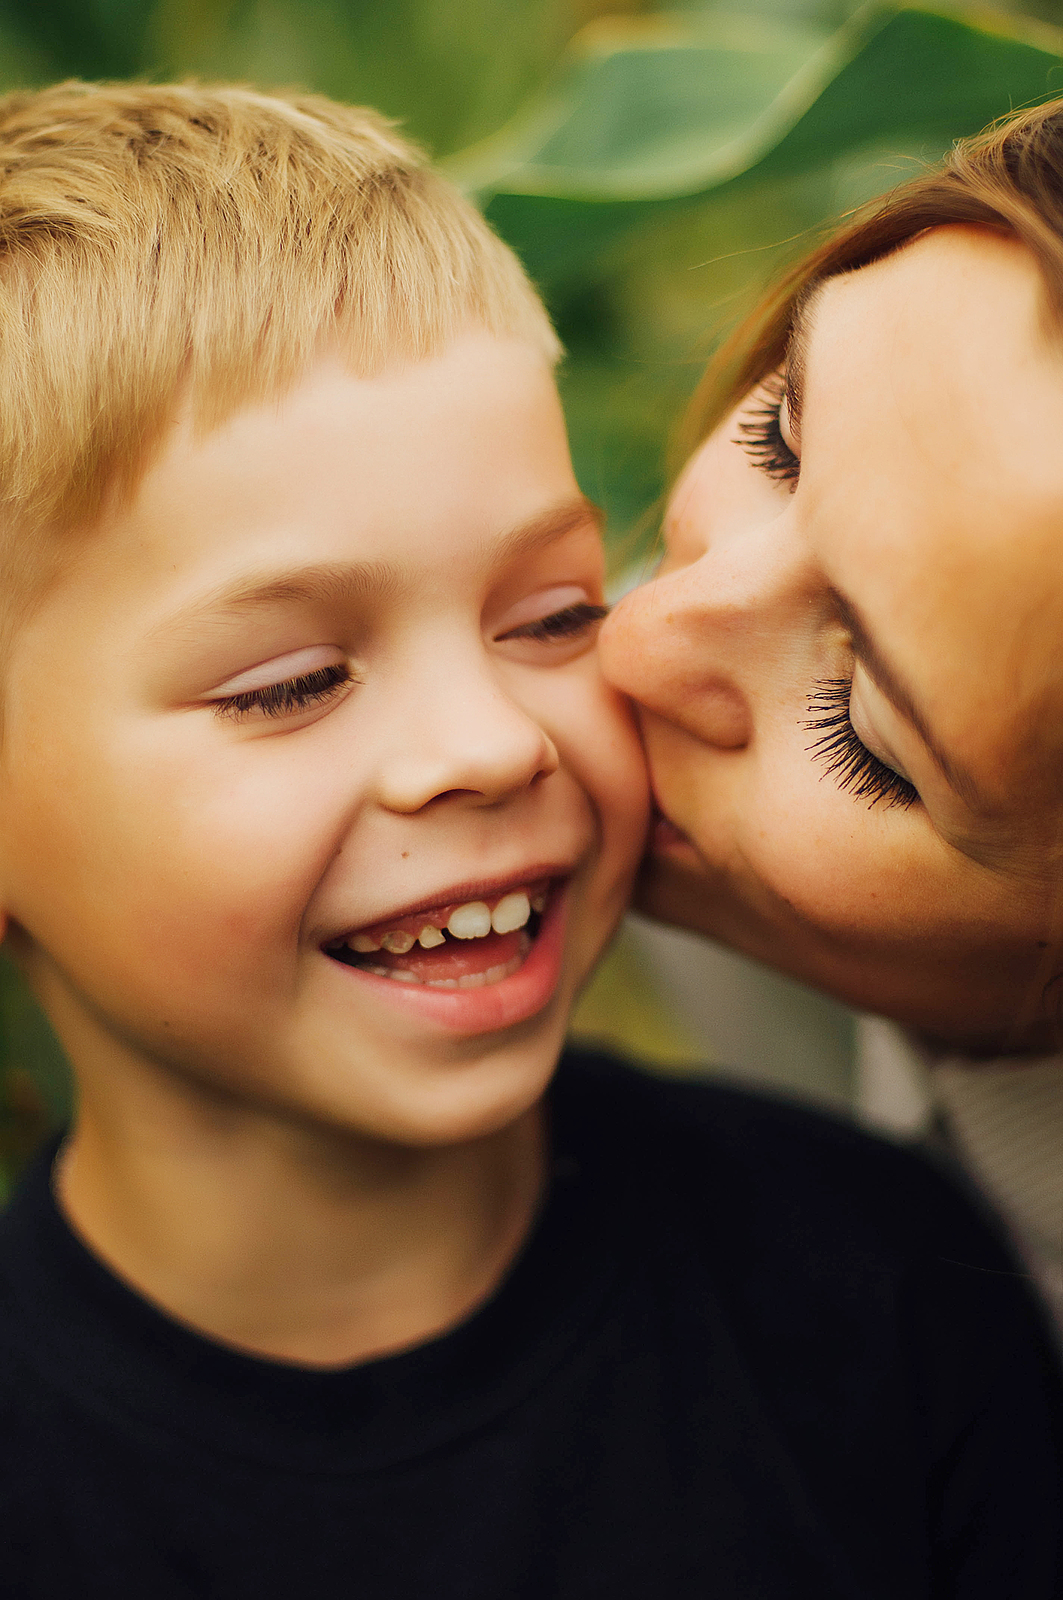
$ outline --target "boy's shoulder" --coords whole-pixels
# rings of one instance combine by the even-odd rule
[[[870,1132],[831,1111],[706,1075],[662,1076],[591,1048],[566,1051],[557,1094],[575,1122],[608,1133],[644,1184],[655,1174],[656,1184],[682,1196],[683,1204],[720,1234],[720,1218],[727,1218],[726,1236],[741,1245],[826,1259],[840,1251],[898,1267],[914,1258],[969,1261],[971,1265],[1014,1273],[1015,1265],[999,1225],[957,1172],[950,1171],[929,1152]]]
[[[973,1417],[998,1409],[1049,1411],[1054,1438],[1063,1445],[1063,1400],[1057,1348],[1045,1310],[995,1216],[954,1176],[926,1153],[877,1136],[829,1113],[717,1080],[661,1078],[596,1052],[577,1050],[566,1055],[558,1082],[559,1100],[583,1128],[583,1148],[604,1137],[612,1150],[613,1191],[630,1194],[628,1216],[641,1216],[653,1247],[672,1264],[671,1274],[714,1302],[742,1353],[742,1362],[810,1460],[821,1449],[823,1421],[892,1388],[898,1413],[913,1405],[929,1437],[957,1438]]]

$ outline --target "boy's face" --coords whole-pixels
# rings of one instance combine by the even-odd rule
[[[409,1143],[461,1140],[503,1125],[538,1097],[560,1048],[570,1005],[620,915],[644,834],[646,795],[640,754],[623,706],[601,683],[593,642],[602,581],[598,528],[574,481],[553,382],[534,350],[478,332],[461,337],[441,357],[363,380],[325,359],[280,403],[245,411],[204,438],[179,425],[130,504],[89,535],[15,640],[9,668],[0,774],[0,889],[36,987],[88,1086],[140,1069],[285,1115]]]

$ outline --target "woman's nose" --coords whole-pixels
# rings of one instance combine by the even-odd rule
[[[797,561],[788,561],[774,533],[769,540],[752,533],[748,539],[724,543],[720,548],[627,594],[603,626],[601,641],[602,666],[609,681],[651,712],[687,729],[705,742],[728,750],[743,747],[752,737],[753,709],[760,687],[772,674],[781,640],[794,622],[794,602],[803,587]]]
[[[709,637],[709,624],[701,606],[693,604],[691,568],[660,577],[629,593],[614,609],[603,628],[599,641],[604,674],[614,685],[651,712],[696,731],[699,738],[720,748],[737,749],[748,743],[752,731],[749,702],[728,659],[724,640]]]
[[[522,793],[559,768],[558,751],[544,729],[504,691],[486,664],[462,675],[415,673],[416,685],[403,707],[378,778],[379,801],[389,810],[410,815],[445,797],[461,798],[481,807],[500,804]]]

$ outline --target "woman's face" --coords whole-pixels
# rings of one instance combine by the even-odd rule
[[[883,262],[826,282],[804,307],[782,404],[770,390],[752,395],[697,451],[677,485],[666,520],[667,554],[659,576],[619,605],[602,638],[607,674],[638,701],[662,821],[644,875],[640,904],[654,915],[712,935],[858,1006],[898,1018],[932,1036],[984,1050],[1055,1043],[1054,1019],[1063,1015],[1063,383],[1063,347],[1034,258],[1018,243],[974,229],[938,228]]]

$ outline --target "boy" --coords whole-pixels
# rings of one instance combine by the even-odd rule
[[[808,1116],[716,1091],[652,1086],[601,1063],[569,1061],[546,1102],[571,1000],[619,918],[645,826],[645,780],[628,719],[601,685],[592,648],[603,582],[595,516],[573,481],[550,373],[556,342],[515,261],[379,119],[314,100],[273,100],[240,90],[69,86],[7,101],[0,113],[3,749],[0,761],[0,895],[9,941],[66,1046],[79,1084],[76,1123],[15,1197],[0,1238],[0,1436],[4,1594],[23,1596],[549,1597],[1051,1595],[1056,1581],[1059,1396],[1034,1318],[993,1241],[940,1182],[910,1159]],[[765,1170],[793,1201],[782,1224],[759,1200]],[[880,1187],[852,1205],[847,1185],[871,1169]]]

